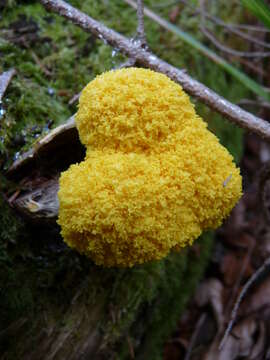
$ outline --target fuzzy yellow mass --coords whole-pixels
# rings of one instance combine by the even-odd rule
[[[63,238],[68,245],[93,259],[96,264],[107,266],[129,266],[163,258],[173,249],[178,249],[192,243],[204,230],[218,227],[234,206],[241,195],[242,187],[239,169],[235,165],[232,157],[219,141],[207,128],[205,123],[196,113],[189,99],[180,86],[164,75],[147,69],[130,68],[107,72],[97,77],[85,87],[80,98],[76,122],[81,142],[87,147],[85,160],[79,164],[72,165],[69,169],[61,174],[59,196],[60,207],[58,220]]]

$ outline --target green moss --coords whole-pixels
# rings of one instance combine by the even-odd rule
[[[18,315],[27,310],[32,304],[31,294],[27,285],[22,287],[18,287],[16,268],[14,268],[14,258],[11,249],[15,247],[19,238],[20,238],[24,228],[22,221],[13,215],[12,212],[0,195],[0,281],[1,285],[0,292],[1,303],[0,312],[0,321],[2,325],[9,323],[12,320],[16,319]]]

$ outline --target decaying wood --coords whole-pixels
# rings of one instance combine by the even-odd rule
[[[75,124],[73,115],[66,123],[57,127],[44,137],[37,141],[35,145],[27,152],[17,159],[8,170],[7,174],[10,179],[21,180],[18,184],[18,188],[13,195],[10,196],[9,201],[10,205],[16,209],[32,221],[51,221],[55,222],[58,214],[58,207],[59,207],[57,194],[58,190],[58,180],[60,172],[64,171],[72,163],[82,161],[85,154],[85,150],[79,139],[78,133]]]
[[[57,218],[58,213],[59,205],[57,194],[59,186],[58,177],[56,177],[49,180],[40,182],[38,186],[32,188],[29,182],[29,188],[16,198],[12,203],[15,208],[21,212],[27,217],[37,221],[40,219],[53,220],[54,222]]]
[[[0,101],[1,103],[4,94],[13,76],[15,75],[16,71],[15,69],[11,69],[7,71],[2,73],[0,76]]]
[[[61,142],[68,143],[68,137],[78,136],[76,127],[75,126],[74,115],[68,119],[66,123],[59,126],[52,130],[44,137],[39,139],[30,150],[22,154],[10,167],[7,172],[7,175],[11,177],[13,176],[20,175],[25,169],[29,167],[33,167],[35,161],[42,157],[42,154],[47,152],[50,149],[60,146]]]

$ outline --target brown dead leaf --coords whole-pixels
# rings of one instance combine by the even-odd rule
[[[244,316],[257,311],[261,310],[262,308],[269,307],[270,305],[270,277],[268,277],[257,287],[255,289],[253,293],[248,296],[244,300],[242,305],[240,309],[241,315]]]
[[[198,288],[195,295],[195,301],[200,308],[208,304],[210,304],[213,310],[217,324],[219,329],[223,328],[224,320],[223,297],[223,285],[219,280],[214,278],[210,278],[201,284]]]
[[[232,332],[229,336],[226,342],[221,350],[219,350],[220,339],[221,338],[217,337],[203,358],[203,360],[234,360],[240,357],[245,358],[243,359],[253,360],[257,359],[259,354],[262,353],[265,345],[265,327],[263,322],[257,322],[254,318],[250,317],[243,320],[233,328]],[[259,335],[255,337],[255,333]]]

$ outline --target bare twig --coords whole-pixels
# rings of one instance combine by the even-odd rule
[[[243,99],[238,102],[239,105],[248,105],[270,109],[270,103],[262,101],[257,100]]]
[[[142,47],[146,47],[147,45],[145,33],[144,24],[144,7],[143,0],[137,0],[137,17],[138,21],[137,30],[137,37],[140,42]]]
[[[266,121],[253,115],[250,113],[231,103],[185,73],[153,55],[152,53],[138,46],[132,41],[112,30],[61,0],[41,0],[42,4],[47,8],[65,17],[85,30],[92,33],[98,37],[105,39],[112,47],[118,48],[120,52],[129,57],[136,59],[136,62],[147,67],[165,74],[177,83],[181,84],[184,90],[191,95],[196,97],[212,109],[218,112],[231,121],[239,126],[256,133],[266,139],[270,140],[270,124]]]
[[[69,100],[68,105],[72,105],[78,101],[80,97],[81,93],[81,92],[78,93],[72,96],[73,97]]]
[[[242,58],[238,58],[237,61],[241,64],[245,66],[245,67],[249,69],[254,73],[258,75],[260,75],[260,77],[263,77],[268,78],[268,72],[263,69],[259,68],[261,67],[255,66],[257,65],[256,62],[252,61],[250,61],[247,59]]]
[[[248,52],[240,51],[232,49],[221,43],[219,41],[209,30],[202,26],[201,25],[200,29],[202,32],[214,45],[216,47],[223,52],[227,53],[233,56],[239,57],[256,58],[268,57],[270,56],[270,52]]]
[[[201,2],[201,7],[195,8],[191,5],[185,0],[182,0],[183,3],[194,9],[199,13],[202,19],[200,29],[207,39],[211,41],[214,46],[221,51],[226,54],[228,54],[238,58],[259,58],[268,57],[270,54],[270,52],[266,52],[262,51],[256,52],[241,51],[235,50],[223,44],[217,39],[215,35],[208,30],[206,26],[206,18],[210,19],[210,20],[216,24],[224,27],[228,30],[234,33],[247,39],[248,38],[253,40],[252,36],[251,38],[240,31],[236,29],[228,27],[224,22],[210,15],[204,8],[204,4],[205,3]],[[262,43],[264,46],[264,42],[260,42],[260,46]],[[258,44],[257,40],[255,44]]]
[[[236,27],[231,24],[228,24],[217,18],[211,16],[211,21],[218,25],[223,27],[229,31],[230,32],[242,38],[243,39],[247,40],[252,43],[259,45],[260,45],[266,48],[270,48],[270,44],[267,43],[247,34],[242,31],[238,30]]]
[[[31,51],[31,55],[36,64],[40,67],[41,71],[47,76],[49,77],[53,74],[45,67],[47,66],[44,66],[42,62],[39,58],[34,51]]]
[[[137,0],[137,33],[133,41],[136,46],[140,46],[143,50],[148,48],[146,39],[144,23],[144,5],[143,0]],[[129,59],[118,67],[119,69],[129,67],[135,66],[137,60],[133,57],[129,57]]]
[[[194,331],[191,337],[187,351],[185,355],[184,360],[189,360],[191,357],[193,348],[197,339],[199,332],[206,318],[206,313],[203,313],[200,317],[197,323]]]
[[[255,38],[243,32],[238,30],[239,29],[251,31],[256,32],[260,32],[265,33],[270,32],[270,30],[265,27],[261,26],[257,26],[245,24],[238,24],[226,23],[220,19],[206,12],[205,11],[205,16],[210,20],[216,24],[224,27],[233,33],[243,38],[252,42],[257,43],[265,47],[270,48],[270,45]],[[195,13],[200,13],[204,11],[203,9],[194,7],[189,1],[185,0],[175,0],[171,1],[154,4],[153,3],[152,8],[165,8],[181,3],[187,6],[195,11]]]
[[[254,43],[262,46],[266,48],[270,48],[270,44],[267,43],[247,34],[237,28],[239,28],[239,25],[234,24],[226,23],[219,18],[216,17],[210,14],[202,8],[193,6],[191,3],[186,0],[178,0],[178,2],[180,2],[191,9],[196,13],[200,14],[215,24],[219,26],[223,27],[228,31],[244,39]],[[255,31],[256,29],[258,32],[258,27],[255,27]],[[243,28],[245,29],[245,27],[243,24]]]
[[[221,341],[219,346],[219,350],[222,350],[234,325],[239,307],[242,301],[250,287],[254,284],[259,277],[270,265],[270,257],[268,257],[264,262],[255,272],[246,283],[238,296],[232,311],[230,320],[225,332],[225,333]]]
[[[3,96],[13,76],[15,75],[16,71],[15,69],[11,69],[7,71],[2,73],[0,76],[0,101],[2,101]]]
[[[225,311],[226,317],[229,316],[234,302],[235,302],[244,274],[247,268],[252,254],[254,249],[254,245],[255,245],[253,241],[250,241],[250,244],[248,245],[247,252],[242,262],[240,271],[235,282],[232,290],[230,296],[228,303],[226,306],[226,310]]]
[[[261,26],[252,25],[242,24],[227,24],[231,27],[236,28],[243,29],[251,31],[267,33],[270,32],[270,30],[265,27]]]

